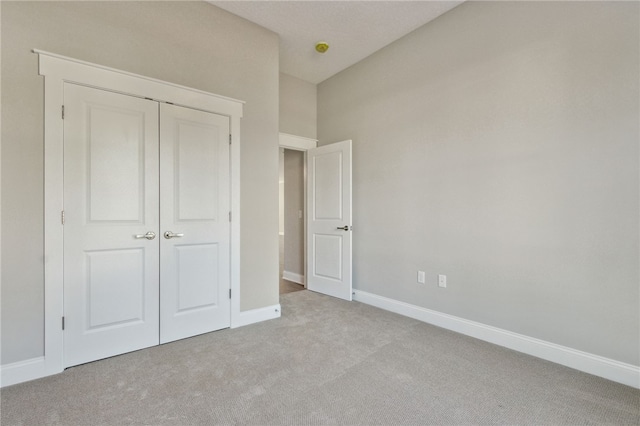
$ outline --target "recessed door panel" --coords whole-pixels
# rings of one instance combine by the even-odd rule
[[[229,327],[230,323],[229,218],[229,118],[213,114],[172,105],[161,104],[160,154],[161,160],[161,227],[163,235],[160,248],[161,262],[161,343]]]
[[[176,275],[177,279],[175,285],[177,289],[177,314],[183,314],[190,310],[211,308],[217,306],[218,296],[217,292],[219,275],[218,271],[219,267],[218,244],[203,244],[191,246],[175,246],[176,265],[178,270]]]
[[[331,280],[342,281],[342,259],[343,235],[328,235],[314,234],[313,251],[314,258],[313,267],[313,272],[314,276]]]
[[[64,313],[65,319],[64,342],[64,366],[71,366],[158,344],[159,274],[159,238],[149,239],[143,237],[148,232],[159,233],[159,187],[158,109],[157,102],[65,83],[64,156]]]
[[[87,130],[87,196],[89,211],[88,216],[90,221],[142,221],[144,212],[144,180],[145,160],[144,156],[145,130],[145,115],[143,111],[112,107],[108,105],[86,103]]]
[[[216,220],[218,211],[218,189],[220,184],[218,175],[219,169],[211,166],[219,162],[219,145],[220,129],[216,123],[204,123],[187,120],[176,119],[174,128],[176,133],[173,137],[175,154],[174,165],[176,185],[175,184],[176,221],[195,220]]]
[[[144,251],[141,247],[136,249],[90,251],[86,253],[86,265],[87,275],[85,283],[86,289],[87,322],[85,330],[95,330],[103,327],[124,325],[145,320],[144,309],[145,283],[144,262]]]
[[[343,199],[342,189],[343,157],[342,152],[339,151],[316,155],[312,157],[314,174],[313,196],[315,199],[313,214],[314,214],[314,220],[341,220],[343,213],[342,203]]]

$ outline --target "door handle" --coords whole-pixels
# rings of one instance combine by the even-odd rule
[[[182,237],[185,235],[182,233],[174,233],[171,231],[167,231],[163,234],[166,239],[170,239],[176,237]]]
[[[138,234],[134,236],[136,239],[140,239],[145,238],[149,240],[153,240],[156,236],[156,235],[154,232],[150,231],[145,234]]]
[[[337,230],[342,230],[347,231],[351,228],[349,226],[345,226],[343,227],[337,227]]]

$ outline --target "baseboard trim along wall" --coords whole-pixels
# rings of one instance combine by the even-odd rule
[[[46,370],[45,361],[44,356],[39,357],[0,366],[0,387],[4,387],[36,379],[50,375]]]
[[[260,308],[246,311],[240,312],[236,320],[232,321],[231,328],[235,328],[260,322],[277,318],[281,317],[281,308],[280,304]]]
[[[305,276],[297,273],[287,271],[283,271],[283,273],[282,278],[289,281],[304,285],[305,283]]]
[[[514,350],[620,383],[640,389],[640,367],[574,349],[465,319],[370,293],[354,289],[354,300],[421,321]]]

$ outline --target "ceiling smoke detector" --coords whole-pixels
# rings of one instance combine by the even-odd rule
[[[318,42],[315,47],[316,51],[320,53],[325,53],[329,48],[329,47],[328,43],[324,42]]]

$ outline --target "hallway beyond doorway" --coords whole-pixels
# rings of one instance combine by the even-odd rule
[[[290,281],[286,280],[282,278],[283,274],[284,266],[284,236],[279,234],[279,294],[283,294],[298,291],[306,289],[303,285]]]

